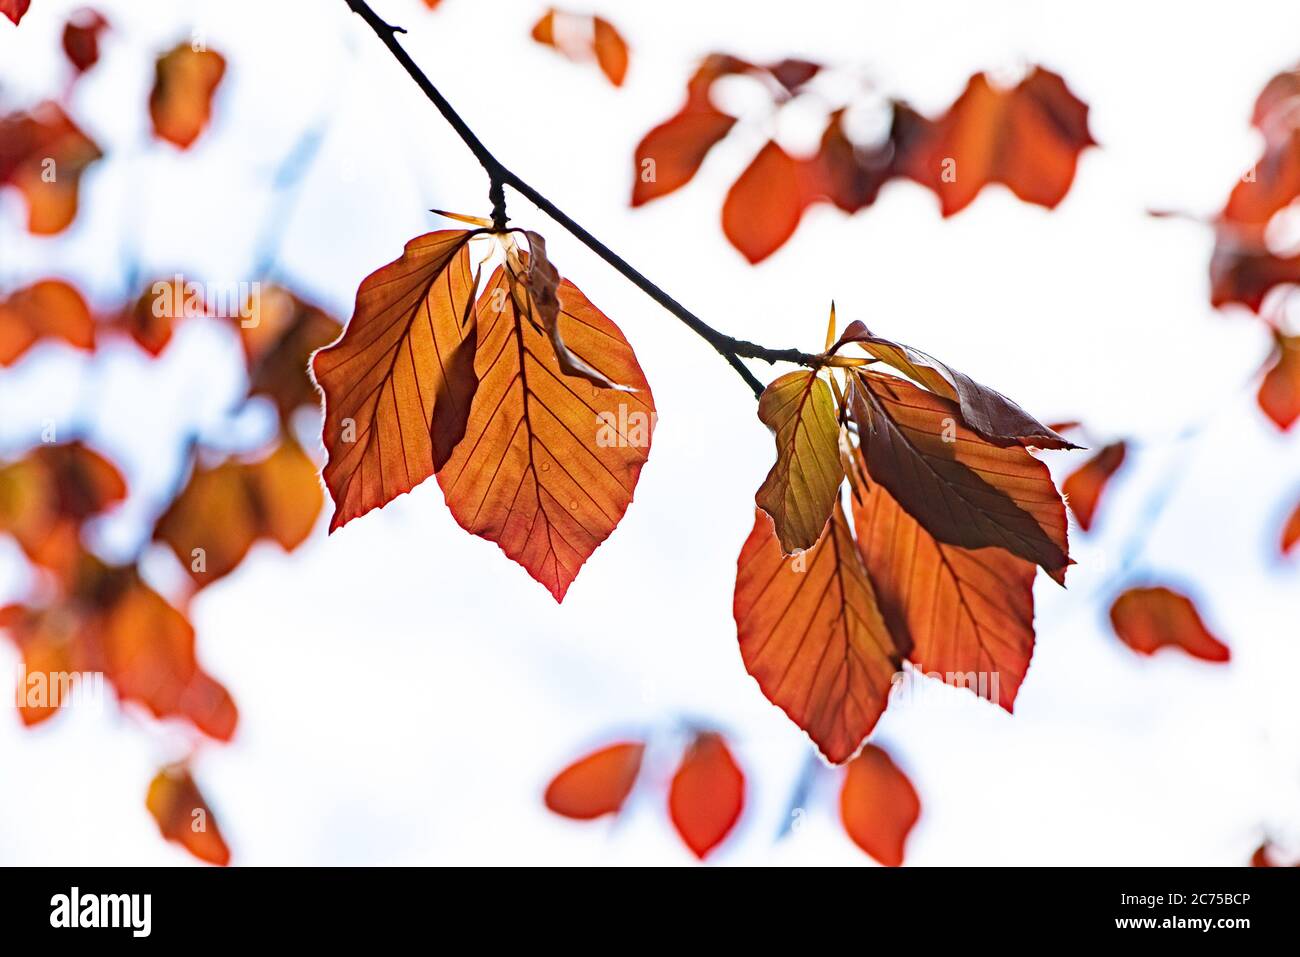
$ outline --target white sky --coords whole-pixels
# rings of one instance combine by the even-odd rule
[[[594,3],[633,43],[629,80],[621,91],[526,39],[541,2],[449,0],[433,15],[414,0],[379,0],[379,14],[410,29],[407,48],[500,158],[717,328],[768,344],[818,347],[831,297],[843,317],[924,349],[1013,397],[1044,420],[1083,417],[1099,438],[1146,438],[1112,489],[1092,536],[1077,535],[1068,592],[1039,576],[1038,647],[1013,718],[968,695],[942,689],[888,710],[876,734],[918,785],[924,814],[907,847],[910,864],[1242,863],[1266,831],[1300,850],[1299,572],[1271,557],[1281,518],[1300,490],[1300,443],[1279,435],[1254,406],[1250,385],[1269,343],[1257,325],[1207,307],[1208,228],[1146,216],[1149,207],[1210,214],[1260,147],[1247,122],[1255,94],[1271,75],[1300,57],[1300,8],[1288,3],[968,3],[726,2]],[[327,539],[322,528],[293,557],[260,545],[239,573],[202,593],[192,607],[202,661],[232,689],[242,713],[235,743],[203,748],[196,770],[239,863],[685,863],[692,859],[667,824],[664,792],[683,715],[726,731],[751,784],[742,823],[712,860],[731,864],[867,862],[837,827],[834,774],[825,772],[798,833],[773,842],[810,744],[743,672],[730,613],[736,561],[773,448],[746,387],[710,349],[563,232],[514,198],[512,218],[545,233],[553,259],[629,336],[653,387],[660,417],[653,453],[624,522],[586,565],[562,607],[492,545],[460,531],[432,481]],[[427,207],[486,213],[486,185],[473,159],[344,2],[134,2],[100,3],[117,29],[74,101],[76,116],[110,156],[85,178],[82,215],[62,238],[31,240],[13,190],[0,196],[0,289],[47,274],[72,276],[106,306],[119,291],[126,248],[138,249],[147,274],[181,272],[215,282],[250,281],[251,247],[271,207],[267,179],[307,126],[330,123],[287,226],[278,267],[296,289],[347,316],[358,281],[438,222]],[[954,98],[972,71],[1043,62],[1090,105],[1094,138],[1069,198],[1050,214],[994,188],[949,222],[919,186],[891,183],[874,207],[852,218],[817,208],[785,249],[755,269],[726,244],[717,221],[724,192],[764,139],[753,124],[721,146],[689,189],[638,211],[627,208],[633,144],[677,107],[695,58],[715,48],[760,61],[790,55],[864,68],[880,87],[933,112]],[[52,346],[0,377],[0,451],[17,452],[48,419],[86,423],[132,479],[133,499],[96,529],[104,555],[128,553],[173,477],[176,438],[197,423],[223,445],[251,444],[265,420],[224,423],[220,412],[240,388],[234,340],[202,321],[184,330],[160,364],[115,345],[93,374],[84,358]],[[32,732],[0,712],[0,863],[185,863],[187,854],[160,839],[142,804],[153,771],[188,748],[189,734],[110,707],[107,714],[68,713]],[[1150,495],[1174,479],[1173,500],[1147,538],[1137,577],[1190,588],[1234,659],[1218,668],[1170,652],[1142,661],[1108,633],[1104,584]],[[231,63],[214,126],[188,155],[148,143],[145,103],[154,56],[199,26]],[[549,816],[539,798],[550,775],[589,747],[651,725],[660,729],[644,789],[617,823],[575,824]],[[59,90],[65,77],[56,39],[71,3],[38,0],[19,31],[0,23],[0,96],[7,111]],[[10,545],[0,546],[0,598],[20,598],[26,579]],[[170,557],[152,554],[147,570],[164,591],[178,580]],[[779,133],[791,146],[807,140],[809,124],[791,116]],[[18,662],[5,642],[0,672]]]

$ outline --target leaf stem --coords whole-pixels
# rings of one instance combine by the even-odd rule
[[[399,43],[396,36],[406,32],[403,28],[389,24],[378,16],[364,0],[345,0],[350,9],[362,18],[385,45],[482,165],[489,178],[494,229],[503,230],[507,220],[503,186],[510,186],[713,347],[743,379],[757,397],[765,387],[744,364],[743,359],[759,359],[772,363],[780,361],[817,368],[823,364],[817,356],[794,349],[775,349],[729,336],[711,327],[603,243],[537,190],[501,163],[485,146]]]

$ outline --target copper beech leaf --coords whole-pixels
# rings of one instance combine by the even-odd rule
[[[1021,444],[1046,449],[1072,449],[1076,446],[1036,419],[1009,398],[917,349],[873,335],[862,322],[854,320],[828,352],[834,354],[846,344],[856,344],[875,358],[887,364],[934,393],[959,404],[962,418],[966,425],[985,439],[999,445]]]
[[[840,796],[840,817],[846,833],[861,849],[885,866],[894,867],[903,865],[906,839],[921,814],[920,800],[911,782],[884,750],[869,743],[856,758],[847,765]]]
[[[558,774],[547,787],[544,798],[547,808],[556,814],[575,819],[586,820],[618,812],[632,790],[641,767],[645,745],[639,742],[620,742],[602,748],[575,761]]]
[[[818,544],[794,557],[784,556],[768,514],[757,509],[755,524],[739,555],[734,608],[742,660],[766,696],[804,730],[831,763],[841,763],[852,757],[877,722],[886,705],[894,677],[901,669],[901,656],[881,614],[870,578],[859,554],[842,507],[837,504]]]
[[[159,519],[154,531],[154,539],[165,542],[188,572],[196,587],[203,587],[233,571],[259,538],[274,541],[290,552],[308,537],[324,503],[315,465],[293,438],[285,436],[270,454],[251,462],[229,460],[215,467],[197,466],[185,487]]]
[[[652,394],[631,348],[618,328],[565,279],[556,290],[559,307],[555,327],[566,351],[605,380],[623,384],[629,391],[601,387],[564,371],[554,345],[556,339],[532,319],[539,312],[528,285],[509,260],[491,278],[477,302],[478,345],[474,367],[478,382],[464,436],[437,477],[453,516],[464,529],[496,543],[560,601],[582,565],[622,519],[648,455],[655,416]]]
[[[787,554],[812,547],[819,539],[833,508],[844,474],[838,447],[839,427],[836,406],[830,387],[814,370],[787,373],[769,384],[759,399],[758,417],[775,433],[777,460],[756,496],[756,503],[772,518],[782,549]]]
[[[1002,183],[1023,201],[1051,208],[1060,203],[1072,185],[1079,153],[1095,143],[1088,130],[1088,107],[1073,94],[1059,75],[1036,66],[1014,88],[998,88],[984,72],[971,77],[963,93],[915,147],[908,164],[909,174],[939,195],[943,216],[950,216],[965,208],[987,184]]]
[[[938,673],[946,683],[966,687],[1010,712],[1027,671],[1034,647],[1034,565],[995,547],[970,550],[936,541],[878,482],[866,488],[854,488],[853,517],[858,546],[886,623],[898,644],[907,649],[907,658],[924,674]]]
[[[628,68],[629,52],[627,43],[613,25],[603,17],[578,14],[551,8],[532,27],[531,36],[534,41],[550,47],[575,62],[594,59],[610,82],[617,87],[622,85]]]
[[[186,617],[145,584],[134,567],[109,566],[85,552],[68,575],[58,601],[42,608],[9,607],[0,618],[0,622],[23,654],[28,673],[103,673],[122,699],[136,701],[158,718],[183,717],[211,737],[229,741],[237,723],[237,709],[228,691],[201,668],[197,660],[193,629]],[[48,717],[57,710],[60,701],[32,702],[30,685],[22,719],[30,724]],[[52,661],[61,667],[49,668]]]
[[[1258,404],[1271,421],[1281,430],[1287,431],[1300,416],[1300,336],[1289,336],[1278,334],[1274,351],[1267,370],[1261,381],[1257,395]]]
[[[1166,587],[1130,588],[1117,598],[1110,609],[1110,618],[1117,637],[1139,654],[1150,655],[1164,647],[1180,648],[1191,656],[1215,663],[1227,662],[1230,657],[1230,650],[1208,630],[1191,599]]]
[[[81,534],[84,523],[124,501],[127,491],[125,480],[113,463],[81,442],[75,441],[56,445],[40,445],[12,463],[0,465],[0,532],[12,535],[29,559],[64,579],[73,573],[82,555]]]
[[[29,8],[31,0],[0,0],[0,11],[16,25],[18,24]]]
[[[412,489],[445,463],[464,432],[478,381],[475,371],[476,326],[466,318],[474,306],[475,280],[468,247],[473,231],[449,230],[430,233],[408,242],[401,258],[366,277],[358,290],[353,316],[340,340],[316,353],[311,363],[315,379],[325,396],[324,444],[330,456],[322,475],[336,505],[330,531]]]
[[[76,216],[81,177],[87,168],[103,157],[99,147],[77,127],[57,103],[43,102],[27,113],[15,113],[0,118],[0,186],[12,185],[23,194],[28,206],[28,231],[37,235],[52,235],[67,228]]]
[[[43,339],[59,340],[82,350],[93,350],[95,339],[95,325],[85,300],[73,286],[61,280],[43,280],[14,291],[6,299],[0,299],[0,366],[9,366],[23,356],[32,345]]]
[[[1091,528],[1096,509],[1101,497],[1111,478],[1122,465],[1126,456],[1127,447],[1125,442],[1119,441],[1105,446],[1081,466],[1069,475],[1062,484],[1062,492],[1081,527],[1086,531]]]
[[[99,34],[108,27],[108,22],[99,12],[92,9],[84,8],[73,12],[65,25],[62,37],[62,47],[68,59],[78,74],[85,72],[97,63],[99,58]]]
[[[804,211],[815,195],[813,183],[805,164],[793,157],[774,141],[769,141],[729,189],[722,209],[722,224],[724,233],[733,246],[752,264],[762,261],[781,247],[795,232]]]
[[[703,732],[696,735],[688,747],[672,780],[669,791],[669,809],[672,822],[682,840],[698,858],[703,859],[727,836],[739,818],[744,806],[745,778],[721,735],[713,732]]]
[[[1279,545],[1280,553],[1285,556],[1290,553],[1300,541],[1300,504],[1297,504],[1284,524]]]
[[[249,394],[265,396],[275,405],[282,422],[288,422],[293,412],[303,406],[319,404],[319,395],[308,371],[311,355],[337,339],[342,327],[332,316],[281,287],[274,286],[261,291],[257,322],[246,325],[241,322],[239,327],[249,378]]]
[[[1066,513],[1046,466],[1018,445],[997,446],[964,427],[958,405],[893,376],[853,369],[850,405],[870,477],[879,482],[937,540],[966,548],[998,547],[1041,566],[1061,584],[1069,564]]]
[[[158,58],[155,67],[155,77],[149,100],[149,111],[155,135],[182,149],[188,149],[208,125],[211,115],[212,99],[225,73],[226,61],[218,52],[198,48],[187,40]]]
[[[199,860],[222,866],[229,865],[231,855],[218,826],[217,820],[206,800],[199,790],[188,768],[179,764],[165,767],[151,780],[146,799],[146,806],[164,838],[179,844]]]

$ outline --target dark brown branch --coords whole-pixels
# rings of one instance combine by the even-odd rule
[[[398,42],[397,34],[407,32],[380,19],[364,0],[346,0],[349,8],[366,22],[425,94],[482,165],[489,178],[494,229],[504,229],[507,220],[503,187],[509,185],[712,346],[737,372],[758,397],[764,386],[743,363],[742,358],[760,359],[769,362],[783,361],[815,368],[820,364],[816,356],[793,349],[773,349],[726,335],[708,325],[613,251],[520,177],[507,168],[489,151]]]

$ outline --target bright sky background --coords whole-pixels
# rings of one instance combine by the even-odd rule
[[[1255,95],[1272,74],[1300,59],[1300,8],[1292,3],[849,3],[844,0],[594,3],[633,44],[632,71],[621,91],[527,39],[543,4],[526,0],[447,0],[436,14],[414,0],[376,0],[378,13],[408,28],[407,48],[500,158],[714,326],[766,344],[818,348],[832,297],[841,316],[926,350],[1015,398],[1045,421],[1082,417],[1098,439],[1139,438],[1091,536],[1076,532],[1068,591],[1039,575],[1036,655],[1012,717],[966,693],[942,689],[890,707],[875,733],[917,784],[924,812],[907,848],[910,864],[1238,864],[1268,835],[1300,852],[1300,569],[1273,559],[1280,521],[1300,491],[1300,440],[1279,436],[1254,405],[1252,387],[1269,343],[1259,324],[1208,308],[1209,229],[1190,221],[1149,218],[1148,208],[1212,214],[1261,145],[1247,123]],[[562,607],[491,544],[460,531],[432,481],[327,539],[324,527],[292,557],[261,544],[238,573],[201,593],[191,608],[203,663],[232,690],[242,714],[235,742],[203,747],[195,769],[239,864],[689,863],[663,807],[684,717],[724,729],[750,782],[742,823],[711,860],[729,864],[868,863],[838,828],[835,771],[821,773],[798,832],[774,842],[810,744],[743,671],[731,615],[735,565],[773,449],[748,390],[712,350],[521,199],[510,199],[515,223],[544,231],[554,260],[628,335],[652,385],[660,416],[652,454],[625,520],[583,569]],[[49,274],[72,277],[104,307],[121,294],[123,264],[136,249],[146,272],[228,282],[251,280],[252,247],[278,206],[269,177],[309,127],[326,134],[286,223],[277,271],[294,289],[347,317],[358,282],[439,221],[428,207],[487,213],[486,184],[474,160],[343,1],[101,2],[115,29],[104,38],[104,59],[74,95],[75,117],[109,154],[84,180],[82,215],[63,237],[33,241],[14,190],[0,195],[0,290]],[[863,214],[814,209],[787,247],[755,269],[725,242],[718,223],[723,194],[765,138],[758,122],[727,140],[688,189],[638,211],[627,208],[634,143],[678,107],[693,62],[714,49],[761,61],[792,55],[864,69],[880,88],[933,112],[954,99],[972,72],[1042,62],[1090,104],[1093,137],[1067,201],[1050,214],[995,188],[948,222],[921,187],[896,182]],[[18,455],[48,419],[84,426],[129,475],[133,498],[94,529],[105,557],[129,554],[174,478],[178,437],[198,424],[213,443],[255,445],[265,416],[226,423],[221,412],[242,387],[234,338],[215,324],[195,321],[155,364],[127,344],[108,346],[96,361],[50,346],[0,376],[0,453]],[[193,736],[109,704],[105,714],[69,713],[27,732],[11,710],[0,718],[0,863],[185,864],[189,856],[161,839],[142,802],[157,766],[186,753]],[[1105,619],[1117,560],[1136,529],[1143,549],[1129,581],[1166,582],[1194,593],[1209,624],[1233,650],[1230,666],[1211,666],[1172,652],[1141,660],[1112,637]],[[187,155],[149,141],[145,106],[154,57],[195,28],[230,61],[214,125]],[[590,747],[652,727],[656,736],[642,790],[618,821],[577,824],[552,817],[540,803],[549,776]],[[8,112],[60,91],[66,77],[57,37],[72,3],[36,0],[20,31],[0,22],[0,105]],[[0,543],[0,600],[20,598],[27,583],[15,547]],[[786,117],[777,134],[794,149],[816,136],[816,114]],[[146,570],[165,593],[180,582],[170,553],[155,552]],[[1154,528],[1137,521],[1162,488],[1173,496]],[[19,662],[8,642],[0,644],[0,688]],[[1051,454],[1059,476],[1083,455]]]

